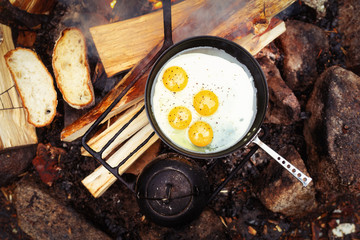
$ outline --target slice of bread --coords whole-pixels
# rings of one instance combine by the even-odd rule
[[[52,62],[55,77],[58,88],[62,94],[64,100],[73,108],[80,109],[85,107],[92,106],[95,101],[95,98],[92,83],[90,77],[89,68],[86,53],[87,52],[85,39],[81,31],[76,28],[68,28],[63,30],[60,37],[57,41],[54,48]]]
[[[37,127],[42,127],[51,123],[56,114],[57,100],[57,94],[54,85],[53,78],[36,53],[29,49],[21,48],[17,48],[6,53],[5,57],[6,63],[15,82],[16,87],[21,98],[24,107],[27,111],[27,121]]]

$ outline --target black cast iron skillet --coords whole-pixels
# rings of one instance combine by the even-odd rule
[[[195,158],[217,158],[225,156],[253,142],[259,146],[270,155],[288,171],[306,186],[311,182],[311,178],[305,175],[294,166],[262,142],[257,136],[261,128],[266,113],[268,101],[268,89],[266,80],[263,72],[259,64],[249,52],[237,44],[233,42],[223,38],[211,36],[198,36],[196,37],[188,38],[169,47],[164,51],[156,61],[148,77],[145,90],[145,106],[148,118],[155,131],[164,142],[173,149],[184,155]],[[252,75],[256,91],[256,100],[257,110],[254,121],[246,134],[234,145],[224,150],[218,152],[208,153],[190,151],[175,144],[167,137],[159,127],[154,116],[152,109],[152,90],[158,73],[166,62],[175,55],[185,50],[199,47],[210,47],[217,48],[224,51],[236,59],[241,63],[246,66]],[[171,6],[170,1],[164,0],[164,46],[172,44],[171,17]],[[239,105],[248,103],[245,102],[239,102]]]
[[[268,100],[268,91],[266,79],[259,64],[247,50],[233,42],[223,38],[211,36],[198,36],[196,37],[188,38],[169,47],[156,61],[148,77],[145,90],[145,106],[149,120],[156,132],[163,141],[172,148],[180,153],[190,157],[199,158],[216,158],[225,156],[243,147],[253,139],[259,131],[263,122],[266,113]],[[152,90],[156,80],[156,76],[166,62],[175,55],[185,50],[199,47],[211,47],[223,50],[230,55],[246,66],[250,72],[254,80],[254,84],[257,91],[256,96],[257,111],[254,122],[249,130],[243,138],[239,140],[236,144],[229,148],[218,152],[210,153],[205,153],[190,151],[186,149],[182,148],[170,141],[159,127],[156,121],[152,108]],[[168,37],[165,33],[165,42],[169,36]],[[240,102],[239,105],[248,103],[244,102]],[[166,19],[165,22],[170,20]],[[169,27],[165,25],[164,27]]]
[[[190,157],[199,158],[216,158],[228,155],[244,146],[250,142],[258,132],[263,122],[267,108],[268,98],[268,90],[265,77],[257,61],[252,57],[250,53],[240,46],[233,42],[222,38],[211,36],[199,36],[187,39],[175,44],[166,50],[155,63],[155,64],[150,73],[146,84],[145,93],[145,105],[149,120],[156,132],[163,141],[172,148],[181,153]],[[155,83],[157,74],[165,63],[171,58],[178,53],[191,48],[196,48],[198,47],[212,47],[223,50],[227,53],[234,57],[241,63],[247,67],[253,77],[255,86],[257,91],[256,96],[257,111],[254,122],[244,138],[240,139],[236,144],[229,148],[216,153],[205,153],[190,151],[180,147],[175,144],[168,139],[159,127],[156,121],[152,108],[152,90]],[[249,104],[245,102],[240,102],[239,105],[244,104]]]

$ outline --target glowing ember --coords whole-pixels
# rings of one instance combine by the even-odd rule
[[[115,6],[117,2],[117,0],[112,0],[110,4],[110,7],[113,9]]]
[[[162,8],[162,3],[163,2],[159,1],[155,3],[154,2],[153,9],[153,10]]]
[[[151,4],[152,2],[152,10],[156,10],[162,8],[162,1],[156,0],[148,0]],[[177,0],[171,0],[171,2],[175,2]]]

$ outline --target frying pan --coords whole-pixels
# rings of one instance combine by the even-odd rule
[[[233,42],[223,38],[212,36],[199,36],[189,38],[172,45],[171,26],[171,5],[164,1],[164,45],[169,44],[170,46],[159,57],[152,68],[148,77],[145,90],[145,106],[148,118],[155,131],[162,140],[170,147],[176,151],[187,156],[195,158],[217,158],[225,156],[251,143],[255,143],[259,146],[277,161],[306,186],[310,183],[311,178],[306,176],[295,167],[265,144],[258,138],[258,134],[261,128],[266,113],[268,101],[268,89],[266,79],[260,66],[251,54],[244,48]],[[242,64],[246,66],[252,75],[256,92],[256,99],[257,111],[253,122],[250,128],[244,136],[235,144],[228,148],[218,152],[208,153],[191,151],[177,145],[168,138],[159,126],[156,120],[152,107],[152,96],[153,88],[156,82],[158,74],[167,61],[168,61],[177,54],[185,50],[201,47],[213,47],[224,51],[236,59]],[[241,104],[248,104],[243,102]]]
[[[237,150],[250,142],[258,132],[263,122],[266,113],[268,100],[268,91],[266,79],[257,61],[252,57],[250,53],[240,46],[231,41],[219,37],[209,36],[198,36],[183,40],[173,45],[165,51],[155,63],[150,73],[146,84],[145,93],[145,106],[149,120],[156,132],[162,140],[172,148],[181,153],[190,157],[199,158],[216,158],[225,156]],[[230,55],[235,58],[241,63],[247,67],[253,77],[255,87],[257,91],[256,96],[257,110],[255,119],[250,128],[243,138],[239,140],[236,144],[231,147],[218,152],[208,153],[191,151],[183,148],[173,143],[160,128],[156,121],[154,113],[152,109],[152,101],[153,89],[156,82],[158,74],[166,62],[177,54],[185,50],[200,47],[211,47],[223,50]],[[247,104],[245,101],[238,104]]]
[[[147,80],[145,90],[145,107],[150,123],[160,138],[171,148],[184,155],[195,158],[216,158],[225,156],[245,146],[256,136],[260,129],[266,114],[268,99],[268,89],[266,80],[263,72],[259,64],[247,50],[233,42],[223,38],[212,36],[199,36],[188,38],[173,45],[172,38],[171,15],[171,6],[170,1],[164,0],[163,2],[164,30],[164,44],[167,48],[154,63]],[[185,149],[177,145],[170,140],[160,128],[155,118],[155,114],[152,110],[152,98],[153,88],[157,80],[157,76],[164,64],[177,54],[185,50],[201,47],[210,47],[219,49],[224,51],[236,59],[240,63],[246,66],[253,78],[255,87],[257,91],[256,97],[257,107],[257,112],[254,120],[250,128],[243,138],[238,141],[235,145],[221,151],[210,153],[196,152]]]

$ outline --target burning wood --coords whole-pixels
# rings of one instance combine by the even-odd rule
[[[91,33],[95,44],[106,72],[109,77],[114,75],[119,72],[128,69],[132,67],[143,58],[144,58],[149,51],[162,41],[163,35],[162,11],[157,11],[145,15],[119,22],[90,28]],[[175,5],[172,9],[173,29],[178,28],[184,19],[188,18],[190,14],[195,12],[206,5],[204,0],[198,0],[196,1],[185,1]]]
[[[32,14],[26,11],[20,9],[11,4],[9,0],[3,0],[1,1],[0,2],[0,18],[1,22],[6,24],[7,25],[18,25],[19,23],[29,28],[37,27],[38,26],[42,23],[48,20],[48,18],[46,15],[42,15]],[[51,2],[53,1],[48,1]]]
[[[264,32],[272,17],[290,5],[293,1],[279,1],[277,0],[267,1],[265,11],[263,4],[256,1],[250,1],[244,5],[241,0],[230,4],[225,4],[208,0],[198,0],[196,1],[186,1],[176,4],[172,7],[173,41],[177,42],[186,38],[197,35],[210,35],[222,37],[232,40],[243,37],[249,34],[253,34],[254,30],[260,28],[261,21],[254,21],[254,19],[265,19],[267,24],[261,24]],[[162,14],[160,10],[149,14],[111,24],[94,27],[90,29],[93,38],[106,72],[109,77],[119,72],[132,67],[140,60],[163,39],[163,33]],[[257,35],[262,33],[258,30]],[[223,9],[220,13],[218,9]],[[264,17],[259,18],[260,14]]]
[[[32,14],[49,14],[49,13],[53,8],[56,2],[55,0],[10,0],[11,4],[19,8],[20,9]]]
[[[163,1],[157,0],[148,0],[151,4],[152,2],[152,7],[153,5],[152,9],[155,10],[159,9],[163,7],[162,2]],[[171,0],[171,2],[175,2],[177,0]]]
[[[277,19],[273,18],[268,25],[267,29],[265,31],[258,35],[249,34],[243,37],[232,40],[246,49],[253,55],[255,55],[262,49],[280,35],[285,32],[286,28],[284,22]]]

